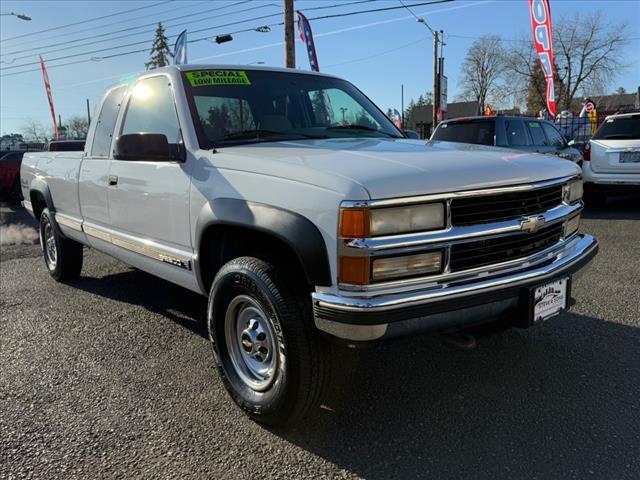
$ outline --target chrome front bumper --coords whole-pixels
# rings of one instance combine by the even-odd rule
[[[569,244],[545,264],[503,275],[464,283],[452,283],[429,289],[389,295],[367,296],[345,296],[316,292],[312,294],[315,325],[319,330],[349,341],[370,341],[416,331],[443,330],[458,328],[489,320],[519,302],[523,290],[557,278],[573,275],[589,263],[598,251],[598,242],[593,236],[579,235],[576,241]]]

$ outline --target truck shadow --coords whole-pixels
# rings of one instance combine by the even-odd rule
[[[580,315],[566,314],[538,328],[525,331],[513,330],[491,337],[481,337],[478,349],[471,351],[452,350],[435,337],[416,338],[373,350],[339,353],[340,376],[326,399],[322,413],[296,431],[275,433],[290,441],[361,477],[372,479],[409,478],[587,478],[636,478],[640,467],[634,453],[640,451],[640,367],[640,330]]]
[[[206,317],[207,299],[204,297],[184,288],[179,287],[157,277],[135,269],[131,269],[97,278],[84,276],[70,283],[73,287],[84,291],[120,302],[141,306],[149,311],[171,320],[186,329],[206,339],[209,339],[206,324]]]
[[[413,478],[636,478],[640,468],[635,452],[640,451],[640,329],[573,313],[554,318],[538,328],[511,331],[480,338],[477,350],[459,351],[444,344],[438,336],[418,337],[364,350],[334,349],[336,370],[321,409],[294,430],[271,429],[272,434],[361,477],[370,479]],[[116,301],[139,305],[172,321],[206,339],[206,298],[134,269],[97,278],[83,277],[72,286]]]

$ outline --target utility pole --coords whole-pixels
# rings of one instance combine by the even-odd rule
[[[284,0],[284,20],[285,42],[285,64],[287,68],[295,68],[295,49],[294,26],[294,0]]]
[[[404,86],[402,83],[401,86],[401,129],[403,129],[405,128],[404,117]]]
[[[433,86],[433,101],[432,124],[432,133],[435,129],[437,124],[437,114],[439,106],[439,86],[438,63],[439,63],[438,56],[438,31],[433,31],[434,39],[434,54],[433,63],[434,67]]]
[[[89,100],[88,98],[86,99],[87,115],[88,125],[90,125],[91,120],[90,111],[90,107]]]

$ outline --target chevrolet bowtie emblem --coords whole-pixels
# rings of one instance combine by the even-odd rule
[[[538,231],[544,224],[545,220],[543,216],[533,216],[527,218],[521,222],[521,230],[526,231],[530,233],[534,233]]]

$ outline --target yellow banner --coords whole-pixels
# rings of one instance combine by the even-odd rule
[[[186,76],[192,87],[219,85],[252,85],[245,71],[235,70],[209,70],[207,71],[192,71],[186,72]]]

